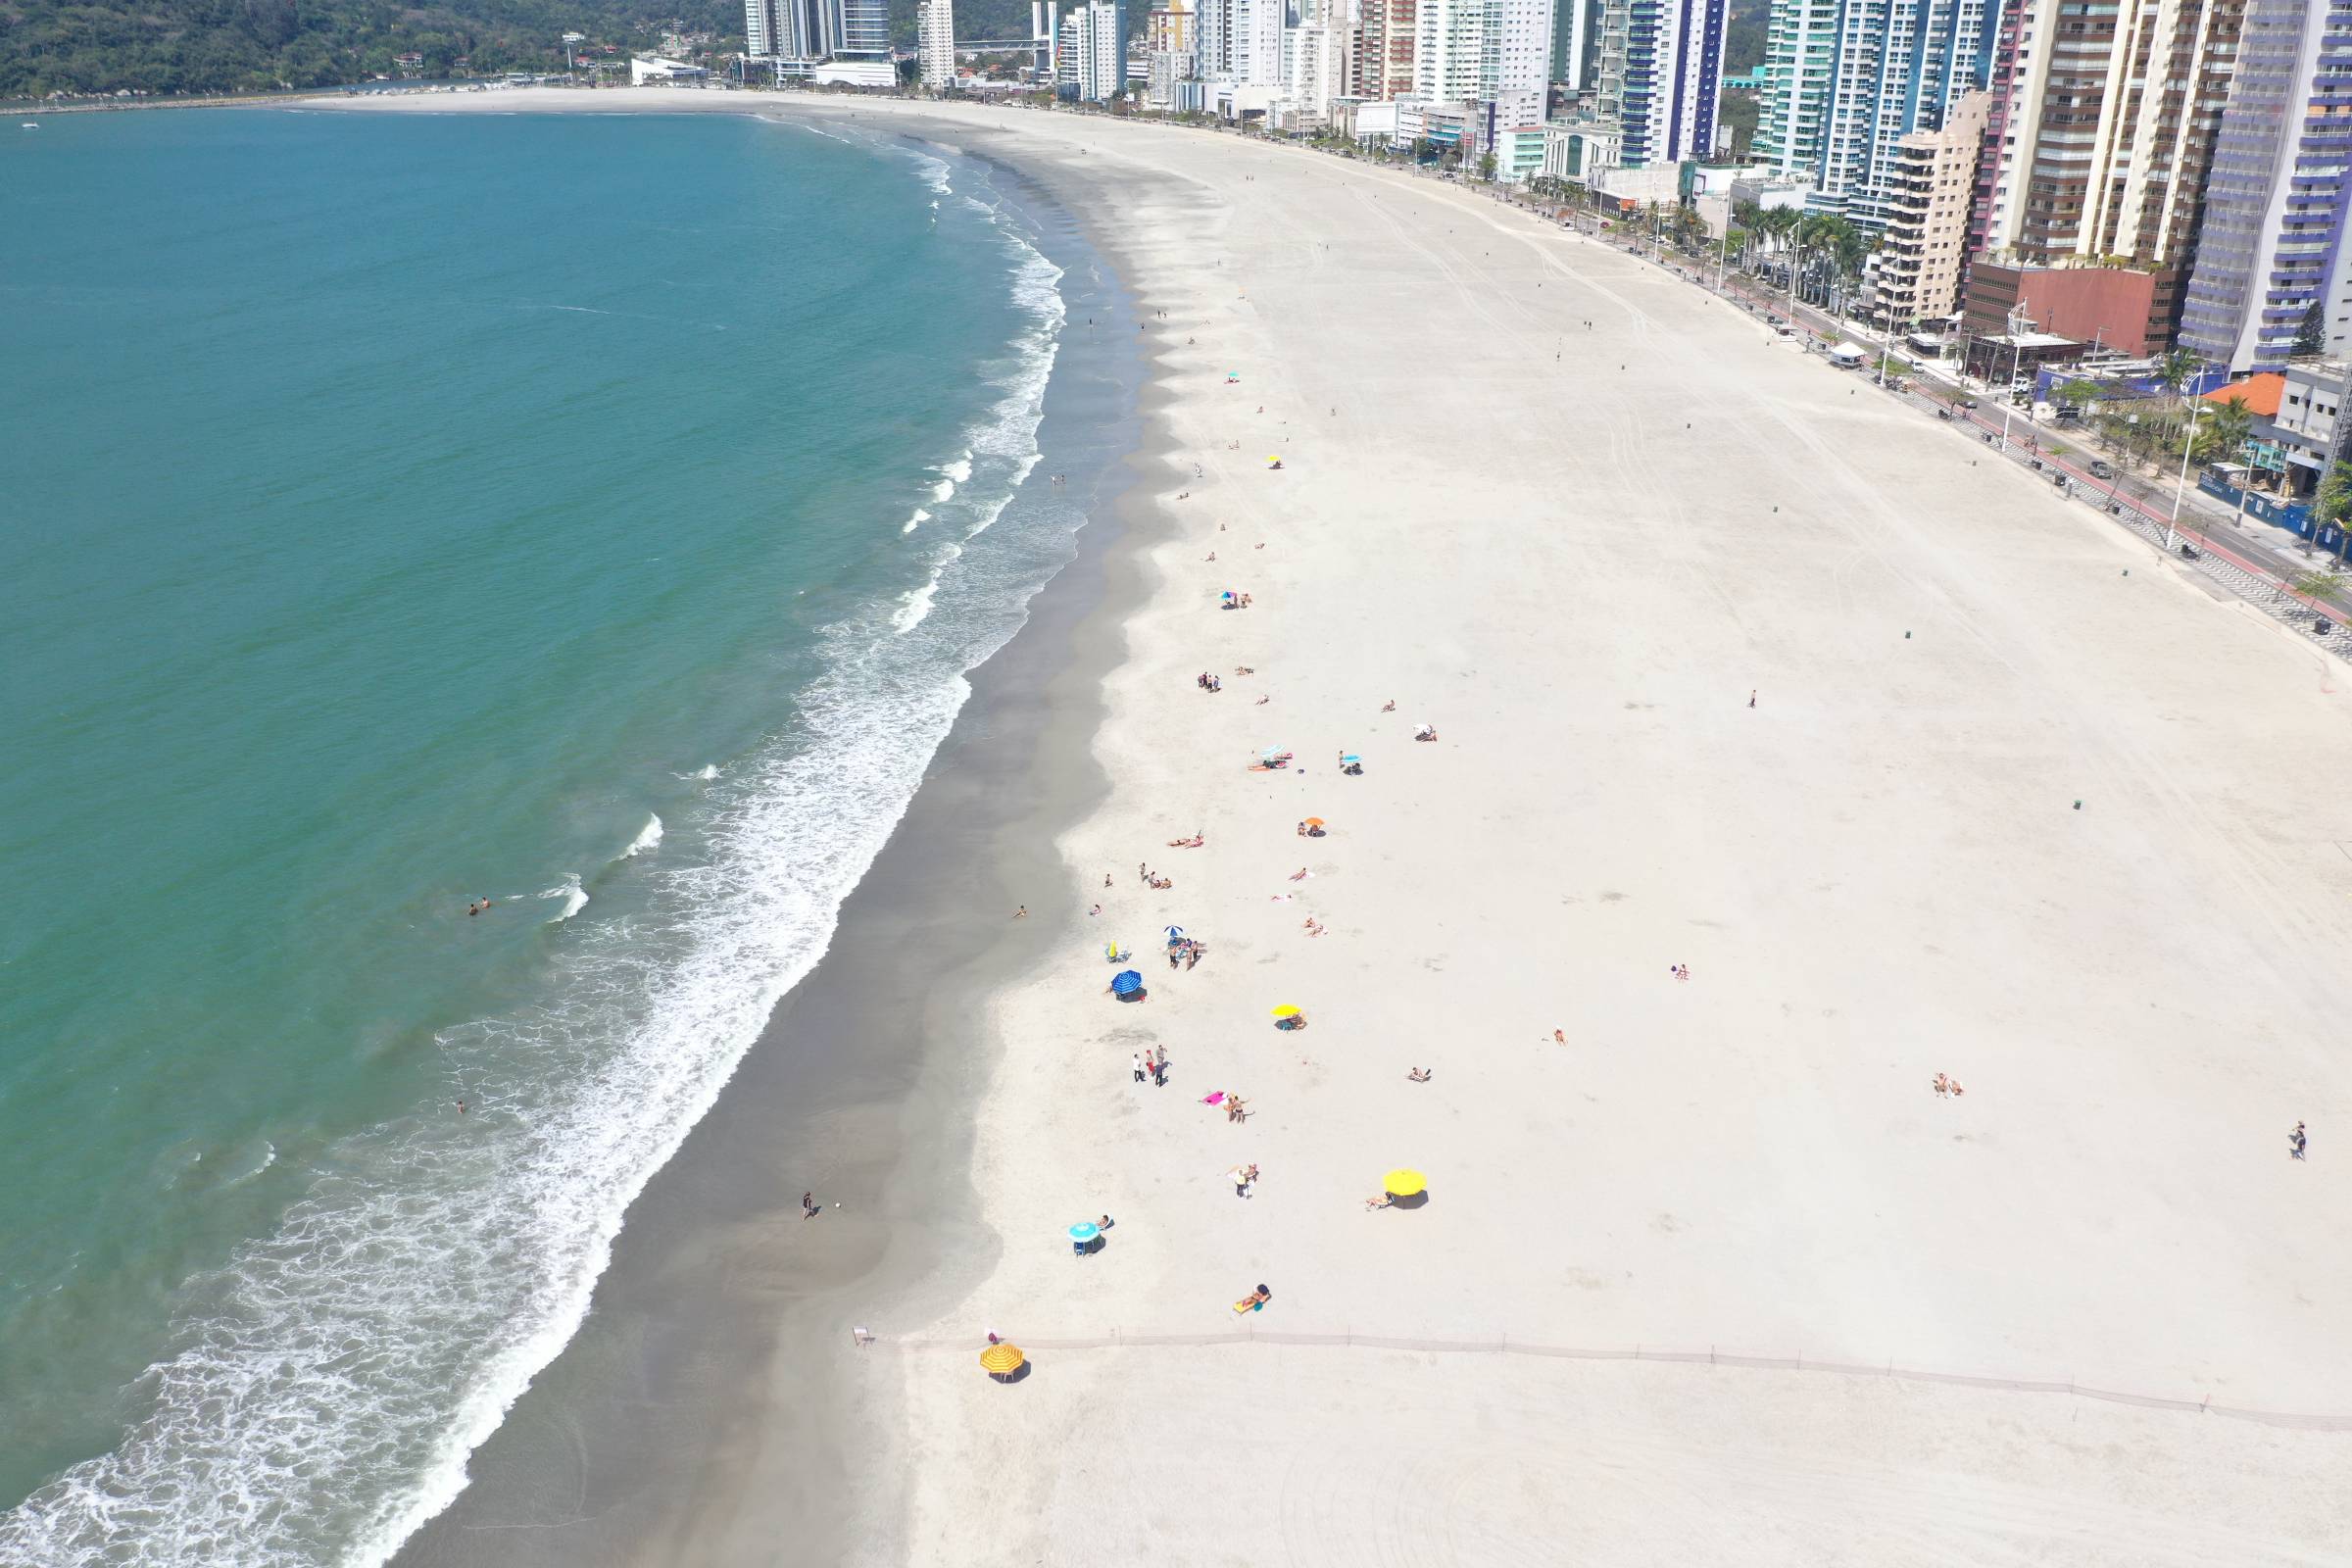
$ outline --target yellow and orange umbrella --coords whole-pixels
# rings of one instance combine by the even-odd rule
[[[1009,1343],[1001,1343],[991,1346],[980,1354],[980,1363],[989,1374],[1000,1377],[1010,1374],[1024,1364],[1025,1358],[1023,1351]]]

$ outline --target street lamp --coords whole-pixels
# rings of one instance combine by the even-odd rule
[[[2177,528],[2184,498],[2185,480],[2197,427],[2197,419],[2203,414],[2214,411],[2210,405],[2201,404],[2189,410],[2183,446],[2183,457],[2177,484],[2175,504],[2168,521],[2165,548],[2168,554],[2175,549]]]

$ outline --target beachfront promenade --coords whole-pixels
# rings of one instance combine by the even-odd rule
[[[2335,1030],[2352,929],[2352,715],[2336,661],[1921,411],[1877,396],[1653,265],[1452,188],[1228,136],[1058,114],[893,104],[810,108],[785,95],[763,109],[930,136],[1016,165],[1077,212],[1130,288],[1154,368],[1141,582],[1105,607],[1100,729],[1054,766],[1102,776],[1101,795],[1055,832],[1060,877],[971,915],[1022,933],[993,998],[971,1172],[991,1252],[970,1289],[861,1303],[833,1339],[890,1426],[847,1465],[870,1500],[860,1561],[941,1563],[2352,1562],[2351,1435],[2203,1410],[2352,1416],[2352,1182]],[[1854,1372],[1431,1348],[1524,1344],[1794,1358]],[[711,1538],[741,1539],[760,1499],[703,1488],[693,1501]],[[991,1330],[1032,1349],[1028,1376],[1006,1387],[977,1365]],[[1427,1173],[1426,1203],[1368,1207],[1397,1166]],[[1068,1226],[1111,1215],[1102,1249],[1074,1256]],[[1197,966],[1166,965],[1168,925],[1205,944]],[[1133,1076],[1145,1053],[1166,1054],[1166,1086]],[[1148,1000],[1107,993],[1133,966]]]

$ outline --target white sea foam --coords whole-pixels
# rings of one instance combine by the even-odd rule
[[[564,900],[562,910],[545,923],[554,924],[568,920],[590,902],[590,897],[576,874],[567,874],[558,886],[544,890],[536,895],[541,900]]]
[[[654,813],[617,858],[626,859],[654,851],[661,844],[663,834],[663,825],[660,816]]]
[[[819,674],[795,695],[795,725],[726,770],[708,767],[691,849],[646,858],[643,891],[652,919],[591,922],[555,951],[556,981],[543,1004],[443,1031],[436,1045],[476,1115],[400,1119],[337,1143],[280,1227],[191,1290],[168,1349],[137,1385],[143,1413],[117,1448],[73,1467],[0,1519],[0,1561],[55,1568],[154,1568],[190,1563],[379,1565],[466,1487],[467,1457],[578,1328],[628,1205],[710,1107],[779,1000],[827,948],[840,905],[885,843],[969,690],[965,673],[1018,629],[1029,594],[1068,557],[1067,535],[953,552],[926,561],[925,612],[901,629],[908,600],[879,602],[822,628]],[[1031,327],[990,375],[998,399],[968,436],[971,489],[955,522],[965,540],[989,529],[1029,463],[1061,316],[1055,271],[997,211]],[[563,900],[566,918],[588,902],[576,876],[538,896]]]
[[[716,763],[710,763],[689,773],[676,773],[671,776],[682,781],[707,781],[716,779],[720,771]]]

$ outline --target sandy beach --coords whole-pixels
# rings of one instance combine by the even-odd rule
[[[2352,944],[2352,698],[2344,665],[2100,519],[1654,268],[1467,192],[1233,136],[1056,114],[777,98],[759,112],[839,116],[1013,163],[1072,212],[1131,291],[1152,368],[1152,526],[1132,530],[1146,592],[1108,598],[1095,721],[1039,765],[1101,769],[1070,819],[1033,823],[1008,904],[960,916],[1021,928],[978,1017],[991,1039],[947,1112],[971,1140],[959,1270],[827,1304],[826,1364],[864,1399],[828,1463],[858,1509],[846,1550],[802,1554],[771,1491],[703,1475],[691,1489],[699,1526],[642,1560],[993,1563],[2352,1562],[2352,1367],[2340,1346],[2352,1283],[2332,967]],[[387,100],[421,110],[747,108],[748,94],[621,92]],[[1026,1377],[1001,1386],[976,1364],[992,1330],[1030,1352]],[[1396,1166],[1427,1173],[1426,1203],[1369,1210]],[[1106,944],[1133,950],[1149,1000],[1113,1002]],[[1066,1227],[1111,1215],[1102,1250],[1074,1257]],[[1205,944],[1197,967],[1169,968],[1168,925]],[[1133,1079],[1145,1049],[1170,1058],[1165,1088]]]

